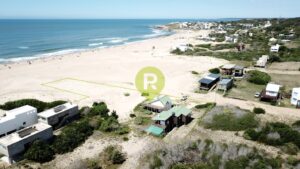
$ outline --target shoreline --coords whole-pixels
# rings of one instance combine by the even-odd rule
[[[144,41],[163,37],[171,36],[177,32],[172,30],[161,29],[151,26],[150,29],[152,29],[153,34],[147,34],[139,36],[144,38],[142,38],[137,40],[134,40],[130,41],[130,37],[123,37],[129,41],[119,42],[123,44],[117,44],[111,43],[110,45],[98,46],[92,47],[89,43],[86,47],[74,48],[68,48],[56,51],[37,54],[25,56],[9,58],[0,58],[0,65],[7,65],[22,62],[27,62],[54,57],[60,57],[66,55],[80,53],[84,52],[93,51],[101,49],[105,49],[115,47],[126,45],[130,44]],[[157,31],[162,31],[158,33],[154,33]],[[114,37],[110,38],[113,39],[113,38]],[[102,41],[101,44],[103,44]]]

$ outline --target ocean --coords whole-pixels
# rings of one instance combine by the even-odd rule
[[[45,57],[75,52],[95,48],[103,48],[116,45],[120,45],[136,41],[163,36],[171,35],[171,32],[154,29],[154,25],[160,25],[180,21],[191,21],[189,20],[173,20],[167,19],[165,20],[0,20],[0,62],[12,62],[27,59],[34,59],[40,57]]]

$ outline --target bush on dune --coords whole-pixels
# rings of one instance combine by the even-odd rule
[[[51,102],[45,102],[34,99],[22,99],[20,100],[19,100],[7,102],[5,104],[1,105],[0,104],[0,109],[6,110],[10,110],[21,107],[27,105],[33,106],[33,107],[37,108],[38,113],[43,111],[57,106],[63,104],[67,102],[65,101],[60,100]]]
[[[256,70],[252,70],[254,71],[250,71],[248,72],[249,76],[248,80],[251,84],[252,83],[259,85],[264,85],[268,84],[271,80],[271,76],[266,73]]]

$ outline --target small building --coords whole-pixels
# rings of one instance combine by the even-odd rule
[[[220,75],[218,74],[210,74],[204,77],[199,81],[200,85],[200,90],[209,90],[215,86],[220,79]]]
[[[231,64],[227,64],[221,67],[221,71],[222,75],[230,75],[236,77],[242,77],[244,74],[244,67],[239,65]]]
[[[36,140],[43,140],[45,141],[51,139],[53,136],[53,131],[51,126],[43,123],[37,123],[37,124],[30,126],[19,131],[15,133],[13,133],[2,138],[0,138],[0,154],[4,155],[5,157],[1,159],[3,159],[10,164],[14,163],[16,159],[18,159],[21,154]]]
[[[269,56],[268,55],[264,55],[258,59],[255,66],[258,67],[265,68],[269,59]]]
[[[58,106],[40,113],[38,115],[39,119],[39,123],[40,122],[50,125],[55,129],[59,128],[70,121],[74,118],[79,115],[78,105],[73,104],[69,103],[64,103],[66,104],[60,105]]]
[[[25,128],[34,124],[38,122],[37,111],[37,109],[31,106],[26,105],[6,112],[0,118],[0,137],[10,134],[19,130]]]
[[[144,109],[149,110],[153,112],[159,113],[163,111],[166,111],[172,108],[173,104],[172,105],[172,100],[167,96],[160,96],[158,97],[157,97],[151,101],[144,104]]]
[[[236,65],[234,64],[225,64],[227,65],[223,65],[221,68],[221,71],[222,75],[233,75],[234,69]]]
[[[235,77],[243,77],[244,75],[244,67],[239,65],[235,65],[233,75]]]
[[[218,84],[218,90],[221,90],[226,91],[230,89],[231,88],[232,88],[234,82],[233,79],[222,79]]]
[[[152,119],[155,123],[155,126],[159,128],[161,128],[160,131],[163,130],[164,133],[166,133],[170,131],[175,127],[181,127],[179,126],[185,125],[192,121],[192,117],[191,116],[192,112],[191,110],[186,108],[187,107],[180,106],[176,106],[171,109],[166,111],[164,111],[162,112],[153,117]],[[148,129],[154,128],[150,126],[146,131],[151,131]],[[158,129],[155,130],[158,131]],[[156,134],[154,133],[153,133],[154,135]]]
[[[271,45],[270,52],[277,52],[278,54],[280,47],[280,46],[281,45],[277,44],[272,46]]]
[[[281,86],[277,84],[276,84],[271,83],[267,84],[266,88],[261,92],[260,96],[260,100],[263,101],[277,101],[280,97],[280,88]]]
[[[300,105],[300,88],[295,88],[292,90],[291,103],[291,104],[296,106]]]

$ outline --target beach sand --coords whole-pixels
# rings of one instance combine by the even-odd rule
[[[191,71],[196,71],[200,73],[205,73],[209,69],[223,65],[227,61],[208,57],[193,57],[175,56],[170,54],[172,47],[184,43],[202,43],[196,41],[194,37],[201,35],[207,35],[210,31],[199,31],[195,32],[189,31],[181,31],[169,36],[163,37],[136,42],[124,45],[101,49],[96,49],[59,56],[51,57],[28,61],[19,62],[6,65],[0,65],[0,89],[0,103],[18,99],[29,98],[34,98],[46,101],[51,101],[61,99],[77,103],[81,106],[90,105],[95,101],[105,101],[111,110],[116,110],[122,121],[128,119],[130,113],[136,105],[144,100],[135,89],[134,82],[137,72],[144,67],[149,66],[154,66],[160,69],[164,74],[166,78],[166,86],[162,93],[173,95],[178,97],[183,93],[193,92],[197,84],[198,77],[192,74]],[[131,96],[125,97],[124,93],[129,93]]]

